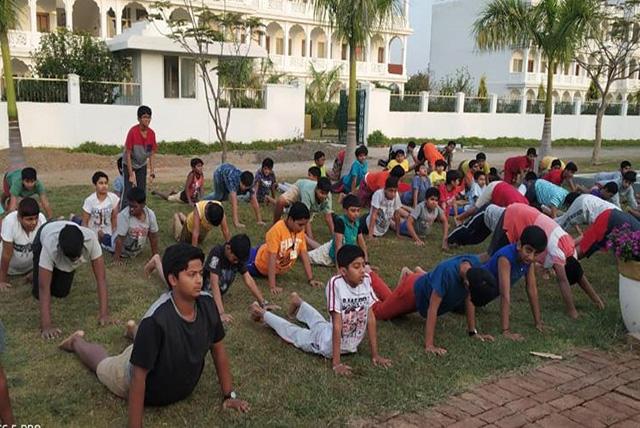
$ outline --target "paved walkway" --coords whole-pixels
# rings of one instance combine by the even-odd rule
[[[579,350],[574,356],[562,361],[549,362],[525,375],[519,376],[515,375],[485,383],[459,395],[447,399],[440,405],[422,412],[382,416],[373,420],[356,422],[355,426],[398,427],[459,427],[463,428],[490,427],[510,428],[523,427],[541,427],[598,428],[602,427],[631,428],[640,428],[640,355],[636,353],[612,354],[591,350]]]

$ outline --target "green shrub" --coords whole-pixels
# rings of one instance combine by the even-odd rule
[[[384,135],[381,131],[377,130],[369,134],[369,135],[367,139],[368,146],[375,147],[381,147],[388,146],[389,144],[389,138]]]

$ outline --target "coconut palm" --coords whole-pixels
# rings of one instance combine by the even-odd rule
[[[310,107],[312,112],[317,116],[320,122],[320,136],[323,136],[324,123],[332,101],[337,95],[341,88],[341,84],[339,77],[341,67],[337,67],[326,71],[320,71],[310,64],[311,80],[307,88],[306,94],[307,98],[307,102]]]
[[[535,47],[545,56],[547,64],[547,78],[544,122],[540,148],[542,158],[551,151],[551,138],[553,87],[553,77],[555,68],[571,61],[576,51],[587,34],[587,30],[598,14],[598,0],[541,0],[535,5],[523,0],[492,0],[482,11],[472,26],[478,48],[482,50],[501,50],[514,47]]]
[[[349,47],[349,84],[347,118],[347,141],[345,161],[346,168],[341,171],[343,175],[348,173],[350,165],[355,158],[356,134],[356,88],[357,84],[356,69],[357,48],[366,45],[367,39],[371,36],[375,29],[390,21],[395,16],[400,15],[400,5],[398,0],[313,0],[313,5],[317,18],[321,20],[327,20],[333,29],[335,36],[347,42]]]
[[[18,4],[16,0],[0,0],[0,48],[2,56],[2,60],[5,88],[5,93],[7,101],[7,110],[9,126],[9,159],[10,171],[24,165],[24,156],[18,118],[18,114],[16,100],[16,95],[12,71],[11,57],[8,38],[8,31],[14,27],[17,21],[19,12]]]

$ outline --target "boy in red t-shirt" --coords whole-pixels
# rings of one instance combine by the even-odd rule
[[[533,170],[535,158],[538,156],[535,148],[529,148],[525,156],[520,156],[508,158],[505,162],[504,169],[504,181],[510,184],[520,184],[525,173]]]
[[[168,193],[164,193],[157,191],[152,191],[151,193],[164,199],[171,202],[182,202],[194,206],[200,199],[204,185],[203,166],[203,161],[199,158],[194,158],[190,160],[191,170],[187,176],[184,188],[181,192],[172,191]]]
[[[446,179],[445,183],[441,184],[438,189],[440,193],[440,206],[447,217],[452,214],[455,220],[458,221],[458,211],[456,201],[457,197],[461,190],[460,186],[461,180],[459,171],[455,170],[449,170],[446,175]]]

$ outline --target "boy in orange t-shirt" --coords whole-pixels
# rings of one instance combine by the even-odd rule
[[[264,244],[251,249],[247,267],[250,274],[255,277],[267,277],[270,290],[273,295],[279,294],[284,290],[276,285],[276,276],[286,273],[293,267],[298,257],[302,260],[303,265],[309,284],[313,287],[322,286],[321,282],[313,279],[313,273],[308,255],[305,237],[305,229],[310,217],[309,209],[301,202],[296,202],[291,205],[287,218],[277,222],[267,231]]]

